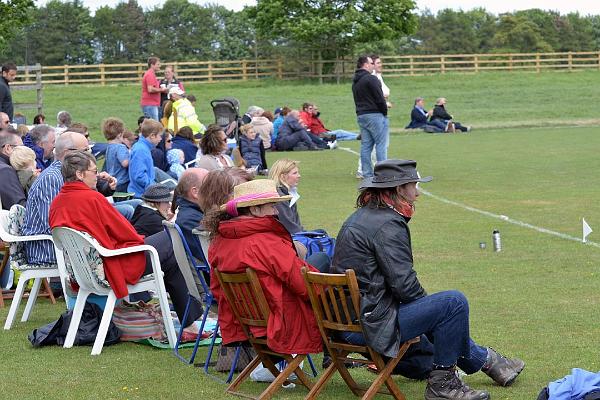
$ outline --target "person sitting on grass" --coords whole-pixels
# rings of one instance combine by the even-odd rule
[[[171,144],[173,149],[179,149],[183,151],[184,155],[184,162],[187,163],[196,159],[198,150],[198,145],[194,136],[193,130],[188,126],[182,126],[176,133],[172,140]]]
[[[152,119],[144,119],[141,125],[141,134],[138,140],[133,146],[131,153],[129,167],[129,179],[128,192],[132,192],[136,198],[140,198],[146,189],[155,182],[155,169],[151,153],[151,150],[160,142],[162,133],[164,129],[161,123]]]
[[[261,115],[253,117],[251,123],[254,129],[257,134],[262,140],[264,149],[267,150],[271,148],[271,143],[273,132],[273,122],[274,118],[272,113],[269,111],[263,111]]]
[[[445,108],[445,105],[447,102],[446,98],[438,98],[436,101],[436,105],[434,106],[432,114],[430,118],[430,122],[437,120],[440,120],[450,126],[445,130],[448,132],[455,132],[455,130],[459,130],[462,132],[469,132],[472,128],[469,126],[463,126],[461,123],[454,121],[453,116],[448,113]]]
[[[463,293],[456,291],[445,291],[428,295],[418,279],[414,269],[410,234],[408,223],[414,215],[414,203],[420,194],[416,183],[431,181],[432,177],[421,178],[416,169],[416,162],[411,160],[391,160],[376,163],[373,177],[364,179],[359,188],[360,192],[357,199],[357,209],[344,223],[337,237],[331,273],[343,273],[347,269],[355,270],[361,295],[361,319],[364,335],[347,332],[345,340],[354,344],[367,344],[385,357],[396,357],[401,342],[424,334],[432,340],[434,348],[433,369],[428,377],[425,400],[486,400],[490,398],[488,392],[469,388],[457,375],[456,366],[469,375],[481,370],[501,386],[511,385],[526,365],[521,359],[508,359],[492,349],[477,345],[469,336],[469,304]]]
[[[244,273],[248,267],[256,271],[271,312],[266,327],[253,330],[254,337],[267,337],[268,347],[277,352],[288,354],[301,354],[318,353],[322,351],[322,341],[301,273],[301,268],[306,267],[312,271],[318,271],[317,267],[327,267],[329,259],[323,252],[305,261],[298,257],[289,234],[276,218],[276,203],[289,200],[292,196],[281,196],[277,193],[274,181],[267,179],[258,179],[235,186],[233,198],[221,206],[218,211],[211,212],[203,219],[203,224],[210,234],[211,240],[208,255],[211,271],[210,288],[219,306],[218,318],[224,345],[247,340],[224,295],[223,289],[214,275],[215,269],[223,273]]]
[[[15,146],[10,156],[10,165],[16,170],[18,178],[26,197],[33,183],[41,171],[36,166],[36,155],[33,150],[25,146]]]
[[[117,179],[117,183],[116,192],[126,192],[129,184],[129,174],[128,170],[130,157],[129,150],[123,142],[123,135],[125,128],[123,121],[118,118],[111,117],[106,119],[102,122],[102,132],[108,143],[105,154],[104,170]]]
[[[275,143],[277,150],[282,151],[288,151],[292,150],[296,151],[305,150],[317,150],[327,148],[327,146],[324,141],[314,135],[310,135],[301,123],[299,119],[299,114],[298,110],[291,110],[285,117],[283,122],[279,128],[279,131]]]
[[[421,97],[417,97],[414,102],[414,106],[411,112],[411,121],[404,129],[422,129],[428,132],[437,133],[446,132],[451,125],[451,122],[445,124],[441,119],[427,120],[433,115],[433,110],[426,111],[425,108],[424,98]]]
[[[221,127],[215,124],[210,124],[200,141],[200,148],[202,155],[196,163],[196,166],[211,171],[217,169],[221,169],[234,166],[233,160],[224,152],[228,149],[227,136]]]
[[[136,232],[134,228],[100,193],[95,190],[96,184],[97,168],[95,160],[92,155],[84,151],[72,151],[64,157],[61,172],[65,182],[57,196],[52,202],[49,212],[49,228],[66,227],[86,232],[93,237],[103,246],[112,250],[146,244],[155,247],[159,255],[160,267],[164,274],[163,279],[176,313],[185,328],[182,337],[182,341],[194,341],[198,334],[198,326],[194,323],[202,314],[202,305],[194,299],[191,303],[186,320],[183,319],[189,296],[186,284],[173,254],[171,242],[165,239],[166,232],[161,232],[145,239]],[[150,257],[141,252],[103,259],[105,276],[118,299],[128,296],[127,284],[136,284],[142,276],[153,273]]]
[[[241,135],[239,145],[240,154],[244,160],[246,168],[256,169],[259,174],[264,174],[263,171],[267,170],[265,154],[265,151],[262,140],[256,133],[252,124],[246,124],[241,127],[240,130]]]
[[[315,104],[305,103],[308,111],[307,120],[307,127],[311,133],[320,137],[329,137],[334,140],[338,140],[342,141],[349,140],[357,140],[359,135],[358,134],[340,129],[332,130],[325,128],[320,116],[321,114],[317,105]]]

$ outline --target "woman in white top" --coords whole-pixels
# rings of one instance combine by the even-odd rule
[[[228,167],[233,167],[234,165],[232,159],[224,152],[228,149],[227,136],[221,127],[214,124],[210,124],[200,141],[200,148],[202,155],[197,161],[196,166],[210,171],[213,170],[219,170]]]

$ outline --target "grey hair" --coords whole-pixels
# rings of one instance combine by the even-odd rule
[[[46,124],[35,125],[31,130],[29,134],[34,144],[38,145],[38,144],[47,142],[49,134],[55,132],[54,128],[53,128]]]
[[[83,172],[89,169],[90,164],[96,165],[96,160],[90,153],[80,150],[69,152],[64,158],[61,168],[61,173],[63,177],[65,182],[70,182],[78,180],[76,175],[76,171]]]
[[[249,116],[259,115],[263,113],[264,111],[264,109],[258,106],[250,106],[247,111],[247,114],[251,115]]]
[[[72,119],[70,113],[66,111],[60,111],[57,115],[57,121],[59,125],[68,127],[72,124]]]
[[[0,149],[6,145],[15,145],[18,141],[19,136],[16,134],[9,132],[8,130],[4,130],[0,129]]]

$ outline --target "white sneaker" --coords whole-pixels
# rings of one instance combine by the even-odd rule
[[[337,148],[338,147],[337,140],[332,141],[334,142],[329,142],[327,143],[328,147],[332,150]]]

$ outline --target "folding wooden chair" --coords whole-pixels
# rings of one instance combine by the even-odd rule
[[[270,399],[274,394],[285,383],[289,383],[288,379],[291,374],[295,373],[300,383],[309,389],[313,387],[312,383],[300,367],[300,363],[308,356],[304,354],[292,355],[275,352],[268,347],[266,338],[253,336],[252,327],[259,327],[266,328],[270,310],[257,276],[251,268],[247,268],[245,273],[221,273],[215,267],[214,272],[225,294],[226,298],[249,341],[257,355],[229,386],[225,392],[243,397],[255,399]],[[275,379],[257,398],[244,393],[237,392],[237,388],[249,377],[251,372],[261,363],[274,375]],[[274,356],[287,362],[287,366],[280,372],[276,366],[274,360],[269,356]]]
[[[419,341],[418,337],[407,341],[402,344],[396,357],[392,358],[385,362],[382,356],[367,345],[352,345],[341,339],[340,334],[344,332],[363,333],[362,327],[359,319],[360,311],[360,294],[354,271],[349,269],[343,274],[329,274],[310,272],[306,268],[302,268],[302,272],[308,291],[309,296],[322,337],[333,361],[330,367],[325,370],[322,376],[307,395],[306,399],[316,398],[333,374],[337,370],[352,392],[363,399],[372,399],[377,393],[391,395],[396,399],[405,400],[405,397],[391,377],[392,372],[411,344]],[[360,387],[350,374],[345,364],[347,362],[357,362],[365,364],[375,364],[378,372],[375,379],[368,388]],[[349,357],[353,353],[360,353],[364,358]],[[389,391],[380,391],[380,387],[384,382]]]

